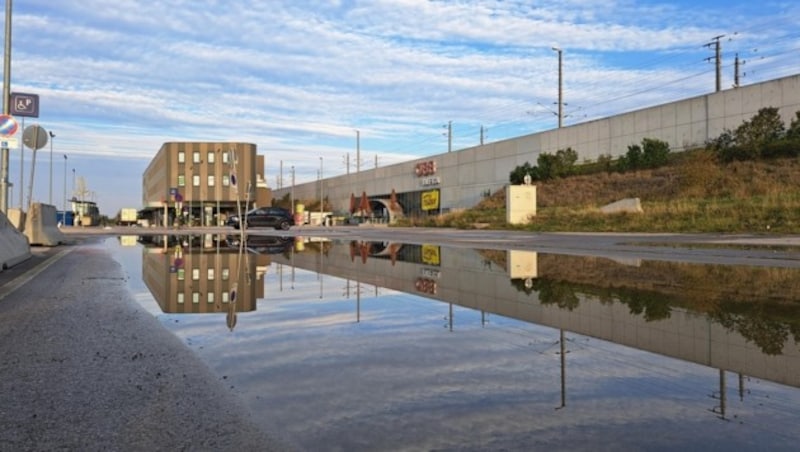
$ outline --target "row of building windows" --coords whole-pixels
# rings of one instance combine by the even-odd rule
[[[199,281],[201,272],[199,268],[191,269],[192,276],[192,280]],[[221,277],[223,281],[228,281],[230,274],[229,268],[223,268],[221,272]],[[215,268],[207,268],[207,280],[212,281],[215,279]],[[177,279],[181,281],[185,280],[185,269],[179,268],[177,271]]]
[[[191,296],[193,304],[199,304],[200,302],[201,294],[198,292],[192,292]],[[214,292],[208,292],[206,295],[206,303],[213,304],[215,300],[215,296]],[[177,292],[177,304],[185,304],[185,294],[182,292]],[[229,303],[229,292],[221,292],[221,303]]]
[[[196,164],[201,163],[201,155],[200,151],[193,151],[192,156],[192,163]],[[215,155],[215,151],[208,151],[206,159],[207,163],[211,164],[215,163],[216,159]],[[177,158],[179,163],[185,163],[186,159],[185,151],[178,151]],[[222,152],[222,162],[225,164],[229,163],[231,159],[228,152]]]
[[[192,185],[199,188],[201,179],[200,175],[192,175]],[[186,185],[185,175],[179,173],[177,182],[179,187],[182,187]],[[222,186],[226,187],[230,186],[230,176],[226,174],[222,176]],[[211,187],[215,186],[215,175],[207,175],[207,186]]]

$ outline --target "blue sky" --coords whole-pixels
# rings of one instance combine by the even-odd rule
[[[453,150],[478,145],[483,125],[486,143],[556,127],[558,62],[553,46],[563,49],[565,125],[710,92],[715,89],[713,49],[704,45],[722,34],[722,88],[732,87],[736,53],[743,60],[741,85],[800,73],[800,6],[796,2],[589,0],[544,1],[486,0],[434,1],[406,0],[289,0],[251,1],[225,0],[83,0],[79,1],[17,0],[13,5],[11,91],[40,95],[40,118],[26,118],[26,126],[36,122],[54,133],[53,203],[61,208],[65,169],[68,195],[72,196],[73,169],[103,213],[112,216],[121,208],[141,206],[141,174],[164,141],[243,141],[256,143],[267,161],[268,185],[276,187],[281,160],[284,166],[284,185],[289,185],[289,166],[295,166],[297,183],[315,180],[322,156],[325,177],[346,173],[345,155],[350,153],[351,170],[355,169],[356,130],[360,131],[362,168],[388,164],[447,151],[446,124],[452,120]],[[49,145],[38,152],[33,200],[49,202]],[[11,207],[19,206],[19,148],[10,152]],[[26,204],[32,153],[25,149],[24,171]]]

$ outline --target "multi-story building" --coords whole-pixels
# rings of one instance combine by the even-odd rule
[[[264,178],[265,158],[256,154],[256,144],[227,142],[169,142],[164,143],[143,174],[143,206],[141,217],[148,220],[151,225],[221,225],[229,215],[257,206],[270,205],[271,195]]]

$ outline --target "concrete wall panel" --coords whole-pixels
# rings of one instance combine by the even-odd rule
[[[780,83],[772,83],[772,84],[761,85],[761,105],[765,107],[780,107],[782,104],[782,95],[783,91]],[[757,107],[756,111],[759,109]]]
[[[342,193],[337,197],[349,203],[349,192],[360,194],[365,188],[368,193],[387,193],[394,187],[399,193],[420,190],[419,181],[413,174],[414,163],[436,159],[442,181],[442,199],[453,204],[442,207],[462,206],[479,199],[474,196],[489,188],[501,187],[508,182],[508,175],[514,168],[527,162],[534,166],[541,152],[553,153],[570,146],[578,152],[579,160],[595,160],[599,155],[608,154],[614,157],[625,154],[629,145],[641,143],[643,138],[654,138],[664,140],[676,151],[695,146],[701,146],[710,138],[716,138],[725,128],[734,129],[757,113],[760,108],[772,106],[779,107],[785,123],[789,123],[800,108],[800,74],[785,78],[696,97],[628,113],[478,146],[390,166],[378,170],[366,169],[359,175],[345,176],[343,180],[337,180],[330,193]],[[306,196],[301,186],[295,186],[296,199]],[[281,197],[289,188],[274,191],[276,197]],[[312,196],[315,190],[310,182],[312,186],[308,191]]]
[[[722,94],[724,100],[725,106],[725,117],[734,116],[739,116],[742,114],[743,104],[743,94],[741,90],[735,89],[724,91]]]

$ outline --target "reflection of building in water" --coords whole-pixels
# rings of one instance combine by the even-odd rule
[[[206,236],[200,239],[196,237],[177,237],[181,240],[170,240],[156,239],[156,246],[144,247],[142,263],[143,280],[164,313],[227,313],[235,303],[235,312],[255,311],[257,299],[264,297],[263,275],[270,262],[269,255],[255,254],[226,246],[222,241]]]
[[[800,329],[800,308],[797,304],[800,273],[797,269],[778,269],[641,262],[635,267],[605,259],[492,250],[477,250],[419,245],[394,245],[392,253],[388,243],[333,242],[325,255],[325,263],[320,267],[317,254],[300,252],[290,258],[275,256],[274,261],[343,278],[422,296],[480,311],[572,332],[718,369],[800,387],[800,349],[796,342]],[[459,327],[451,312],[447,317],[451,327]],[[745,296],[734,297],[731,286]]]

